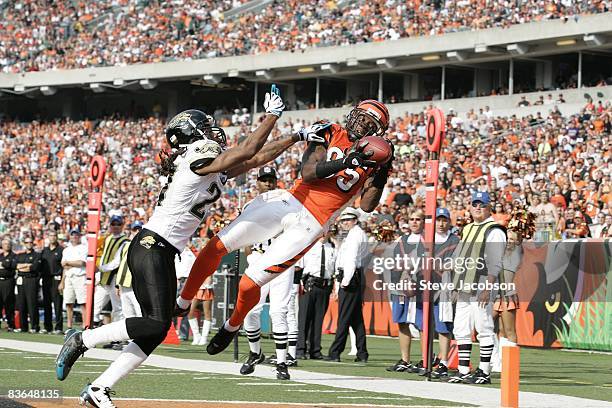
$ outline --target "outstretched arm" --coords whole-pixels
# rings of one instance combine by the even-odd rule
[[[266,144],[255,156],[231,168],[227,173],[228,178],[236,177],[244,173],[253,168],[258,167],[275,159],[283,152],[300,140],[299,134],[292,134],[294,135],[287,136]]]
[[[199,168],[195,172],[201,176],[212,173],[224,172],[236,166],[241,163],[253,158],[263,146],[276,123],[278,117],[268,113],[260,125],[241,143],[237,146],[226,151],[216,158],[207,166]]]

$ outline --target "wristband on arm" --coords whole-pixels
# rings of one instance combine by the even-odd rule
[[[316,178],[323,179],[349,167],[343,162],[343,159],[336,159],[338,160],[326,161],[317,163],[315,170]]]

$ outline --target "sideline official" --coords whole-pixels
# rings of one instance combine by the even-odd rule
[[[344,210],[339,219],[341,228],[349,232],[338,250],[336,266],[340,278],[338,296],[339,303],[338,310],[338,321],[335,339],[330,348],[328,355],[325,359],[329,361],[340,361],[340,354],[344,351],[350,326],[354,331],[356,336],[357,356],[354,362],[367,362],[368,358],[364,321],[362,311],[363,298],[362,285],[364,281],[362,265],[362,260],[367,250],[367,236],[358,223],[358,212],[353,208],[349,207]]]
[[[39,281],[42,263],[41,254],[33,250],[33,240],[30,236],[23,239],[25,251],[17,256],[17,278],[16,283],[18,291],[17,298],[20,315],[20,331],[24,332],[28,331],[28,315],[31,327],[30,332],[35,333],[39,331],[38,295]]]
[[[320,238],[296,265],[296,274],[301,270],[304,292],[299,301],[299,314],[298,319],[299,331],[296,352],[296,358],[305,358],[308,352],[310,359],[322,359],[321,346],[321,336],[324,317],[329,304],[329,300],[333,287],[333,277],[336,255],[335,247],[327,235]]]
[[[14,319],[15,311],[15,279],[17,260],[15,253],[12,250],[12,244],[10,238],[3,238],[1,243],[0,262],[0,320],[2,316],[2,309],[4,309],[9,332],[15,330],[15,323]]]
[[[453,331],[458,347],[459,359],[458,374],[449,378],[449,382],[456,383],[490,384],[490,362],[494,344],[494,327],[492,311],[493,303],[490,289],[478,290],[473,289],[477,284],[487,282],[492,285],[498,280],[499,273],[502,269],[502,261],[506,243],[506,233],[504,228],[491,218],[490,198],[487,192],[477,192],[472,195],[470,212],[474,222],[465,226],[461,234],[461,241],[453,254],[453,258],[472,262],[463,262],[464,267],[460,270],[455,265],[453,284],[458,289]],[[478,339],[480,347],[480,363],[477,369],[471,374],[469,368],[472,345],[472,333],[475,329],[478,333]]]
[[[52,331],[56,334],[63,334],[63,297],[61,292],[58,288],[62,279],[63,269],[61,262],[64,248],[59,244],[56,230],[51,230],[47,232],[48,246],[43,249],[42,254],[42,286],[44,317],[44,329],[47,333]],[[52,320],[52,310],[56,319]]]

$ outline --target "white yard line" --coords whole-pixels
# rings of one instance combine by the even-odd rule
[[[445,383],[371,377],[346,376],[298,370],[291,370],[292,381],[300,383],[311,384],[378,393],[386,393],[410,397],[444,400],[462,404],[472,404],[487,407],[495,407],[500,405],[500,390],[492,387]],[[196,372],[236,375],[241,364],[215,361],[184,359],[153,354],[147,360],[147,366],[158,367]],[[539,407],[574,408],[578,407],[599,408],[610,407],[610,403],[606,401],[587,399],[554,394],[548,394],[528,392],[520,392],[520,407]],[[40,353],[57,354],[62,346],[56,344],[0,339],[0,347]],[[86,353],[85,357],[113,361],[120,352],[112,350],[93,349]],[[274,367],[258,366],[254,376],[276,380],[276,375]]]

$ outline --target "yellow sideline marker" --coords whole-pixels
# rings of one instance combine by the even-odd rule
[[[517,346],[504,346],[502,349],[502,362],[501,385],[501,407],[506,408],[519,408],[519,390],[520,368],[520,348]]]

